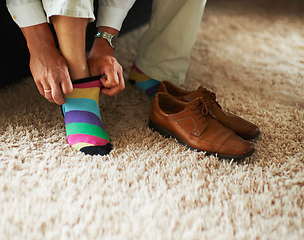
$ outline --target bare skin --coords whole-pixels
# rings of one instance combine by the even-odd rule
[[[77,18],[62,16],[52,16],[51,20],[54,26],[59,44],[60,51],[67,63],[70,75],[72,81],[77,79],[86,78],[90,76],[86,58],[85,45],[85,32],[88,20],[85,18]]]
[[[41,95],[42,95],[51,102],[55,102],[59,105],[66,103],[64,99],[63,94],[70,94],[73,89],[71,82],[69,73],[66,61],[59,51],[56,47],[52,34],[49,27],[47,23],[37,25],[21,29],[27,41],[28,48],[30,53],[30,67],[34,80],[39,91]],[[44,90],[51,90],[51,93],[45,93]]]
[[[47,23],[44,23],[29,27],[22,28],[22,32],[26,38],[31,57],[30,62],[30,67],[34,80],[41,95],[42,95],[51,102],[61,105],[65,103],[64,95],[70,94],[73,90],[72,81],[78,79],[90,76],[105,75],[107,76],[100,79],[105,88],[101,90],[104,94],[112,96],[124,89],[125,85],[123,77],[123,72],[122,68],[114,56],[114,51],[105,39],[96,39],[94,43],[88,60],[86,60],[85,47],[85,28],[87,23],[87,19],[61,16],[53,16],[52,21],[54,25],[60,46],[60,52],[56,47],[52,34]],[[112,28],[104,27],[100,27],[99,30],[118,35],[118,31]],[[45,90],[51,90],[51,92],[45,92]]]
[[[112,96],[118,93],[125,88],[125,84],[123,76],[123,69],[114,56],[114,49],[110,47],[108,42],[102,38],[96,38],[92,47],[90,54],[88,58],[88,65],[92,76],[99,75],[106,75],[108,78],[101,78],[101,81],[105,88],[101,90],[104,94]],[[114,35],[117,37],[119,32],[115,29],[107,27],[99,27],[97,31],[104,31]]]

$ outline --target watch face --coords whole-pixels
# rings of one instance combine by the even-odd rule
[[[114,35],[111,39],[111,45],[115,48],[117,43],[117,39]]]

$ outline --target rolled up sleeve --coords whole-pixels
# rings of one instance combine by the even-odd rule
[[[134,4],[135,0],[99,0],[99,6],[97,20],[96,25],[97,27],[101,26],[105,26],[114,28],[118,30],[120,30],[123,22],[128,12],[132,6]]]
[[[47,22],[47,19],[44,11],[42,6],[42,2],[40,1],[19,1],[7,0],[7,7],[13,19],[17,24],[20,27],[26,27],[35,25]]]

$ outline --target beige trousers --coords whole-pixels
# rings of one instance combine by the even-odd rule
[[[205,6],[207,0],[153,0],[152,14],[149,27],[142,37],[139,43],[138,54],[136,60],[136,65],[148,76],[157,80],[165,80],[170,81],[174,84],[179,85],[183,83],[188,69],[191,50],[194,44]]]

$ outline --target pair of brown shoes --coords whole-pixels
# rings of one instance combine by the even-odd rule
[[[248,157],[254,153],[253,144],[245,140],[257,138],[260,133],[259,128],[255,125],[239,117],[223,111],[219,104],[216,101],[215,94],[202,87],[198,88],[196,91],[188,91],[180,88],[167,81],[162,81],[157,94],[155,97],[149,120],[149,127],[167,137],[173,137],[188,148],[206,152],[208,154],[215,154],[220,158],[229,158],[240,159]]]

